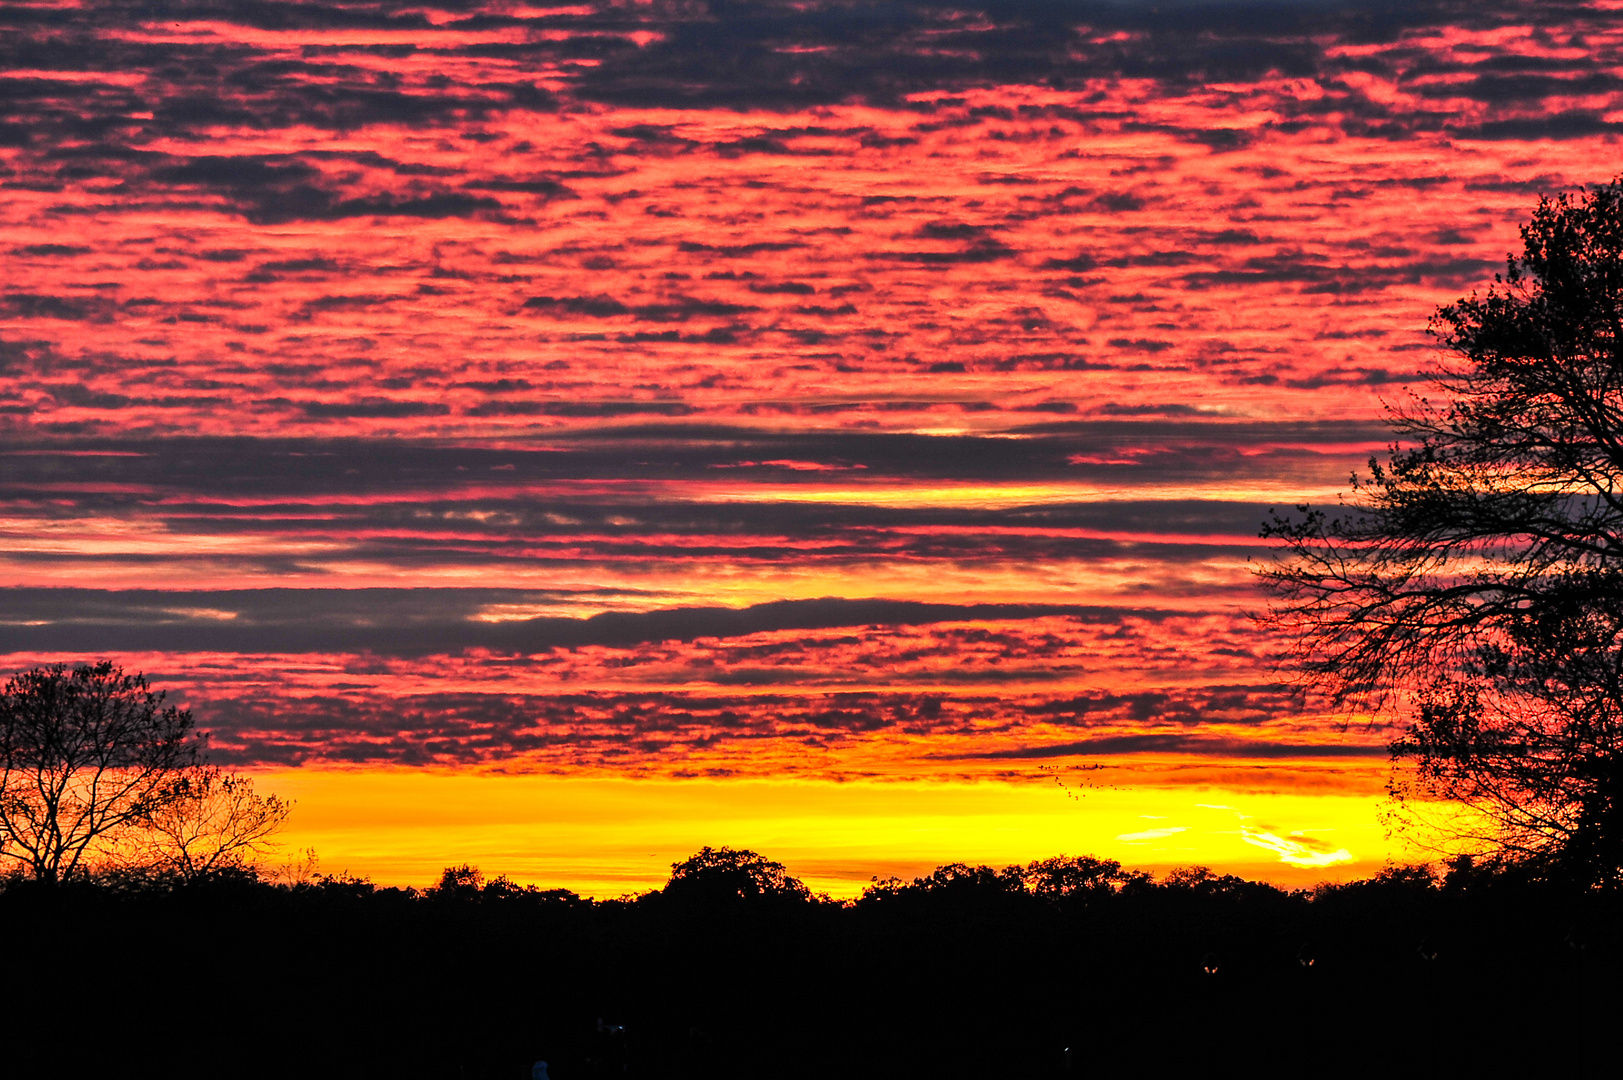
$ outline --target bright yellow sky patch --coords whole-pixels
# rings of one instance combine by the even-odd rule
[[[1038,783],[812,782],[605,779],[384,770],[290,770],[256,774],[258,787],[299,801],[283,839],[290,851],[314,846],[324,872],[350,871],[384,884],[428,884],[446,864],[468,862],[519,881],[606,898],[661,886],[672,864],[706,845],[750,848],[783,863],[815,889],[840,897],[856,896],[872,877],[912,877],[951,861],[1000,866],[1061,854],[1091,854],[1157,872],[1190,864],[1294,886],[1371,875],[1386,861],[1411,858],[1377,821],[1379,798],[1366,794],[1261,793],[1207,786],[1110,788],[1069,798],[1055,785]]]

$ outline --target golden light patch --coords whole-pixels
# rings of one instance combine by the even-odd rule
[[[299,801],[283,841],[291,851],[314,846],[324,872],[351,872],[387,884],[427,885],[448,864],[468,862],[526,883],[608,897],[660,887],[673,864],[705,845],[751,848],[783,863],[812,887],[838,897],[854,897],[874,878],[916,876],[951,861],[1002,867],[1060,854],[1089,854],[1157,872],[1189,864],[1290,885],[1368,875],[1388,860],[1411,857],[1402,843],[1387,836],[1377,818],[1380,800],[1372,795],[1269,793],[1207,787],[1117,787],[1068,800],[1050,784],[996,782],[786,782],[715,780],[626,780],[537,775],[520,776],[399,770],[292,770],[255,773],[257,787]],[[1293,839],[1257,846],[1263,832],[1242,828],[1231,805],[1276,823]],[[1334,845],[1333,858],[1318,857],[1323,845]]]

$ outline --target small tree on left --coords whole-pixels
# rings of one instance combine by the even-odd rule
[[[90,858],[188,793],[182,779],[200,760],[200,740],[194,737],[191,711],[163,705],[164,693],[151,691],[142,674],[126,675],[121,668],[105,661],[70,669],[61,664],[33,669],[11,678],[0,692],[0,854],[23,864],[37,881],[51,885],[86,871]]]

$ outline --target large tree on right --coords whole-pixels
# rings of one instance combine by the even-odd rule
[[[1486,290],[1439,309],[1431,326],[1444,348],[1427,394],[1389,409],[1396,440],[1385,463],[1374,458],[1341,507],[1327,511],[1304,506],[1265,525],[1263,535],[1283,542],[1278,557],[1260,573],[1275,597],[1267,620],[1290,637],[1298,670],[1339,708],[1398,718],[1403,733],[1393,744],[1396,795],[1413,807],[1435,798],[1463,803],[1475,812],[1455,822],[1498,856],[1593,885],[1623,882],[1623,306],[1623,179],[1571,197],[1542,198],[1522,233],[1524,248]]]

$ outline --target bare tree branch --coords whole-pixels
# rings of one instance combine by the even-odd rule
[[[1391,749],[1406,769],[1392,785],[1400,803],[1441,796],[1472,806],[1492,828],[1478,834],[1507,857],[1547,861],[1595,881],[1623,883],[1623,676],[1623,284],[1623,179],[1578,196],[1543,199],[1522,232],[1524,251],[1487,290],[1438,309],[1431,328],[1450,355],[1432,374],[1438,402],[1421,397],[1388,412],[1396,440],[1386,461],[1373,460],[1335,514],[1305,506],[1265,524],[1262,535],[1282,541],[1279,558],[1259,572],[1275,601],[1264,621],[1287,636],[1304,681],[1338,707],[1406,717],[1408,731]]]
[[[194,766],[178,779],[173,798],[152,809],[142,820],[143,832],[138,841],[150,865],[185,882],[251,867],[255,858],[275,848],[271,836],[282,827],[292,809],[292,803],[273,796],[256,795],[251,778],[222,773],[216,766]]]

